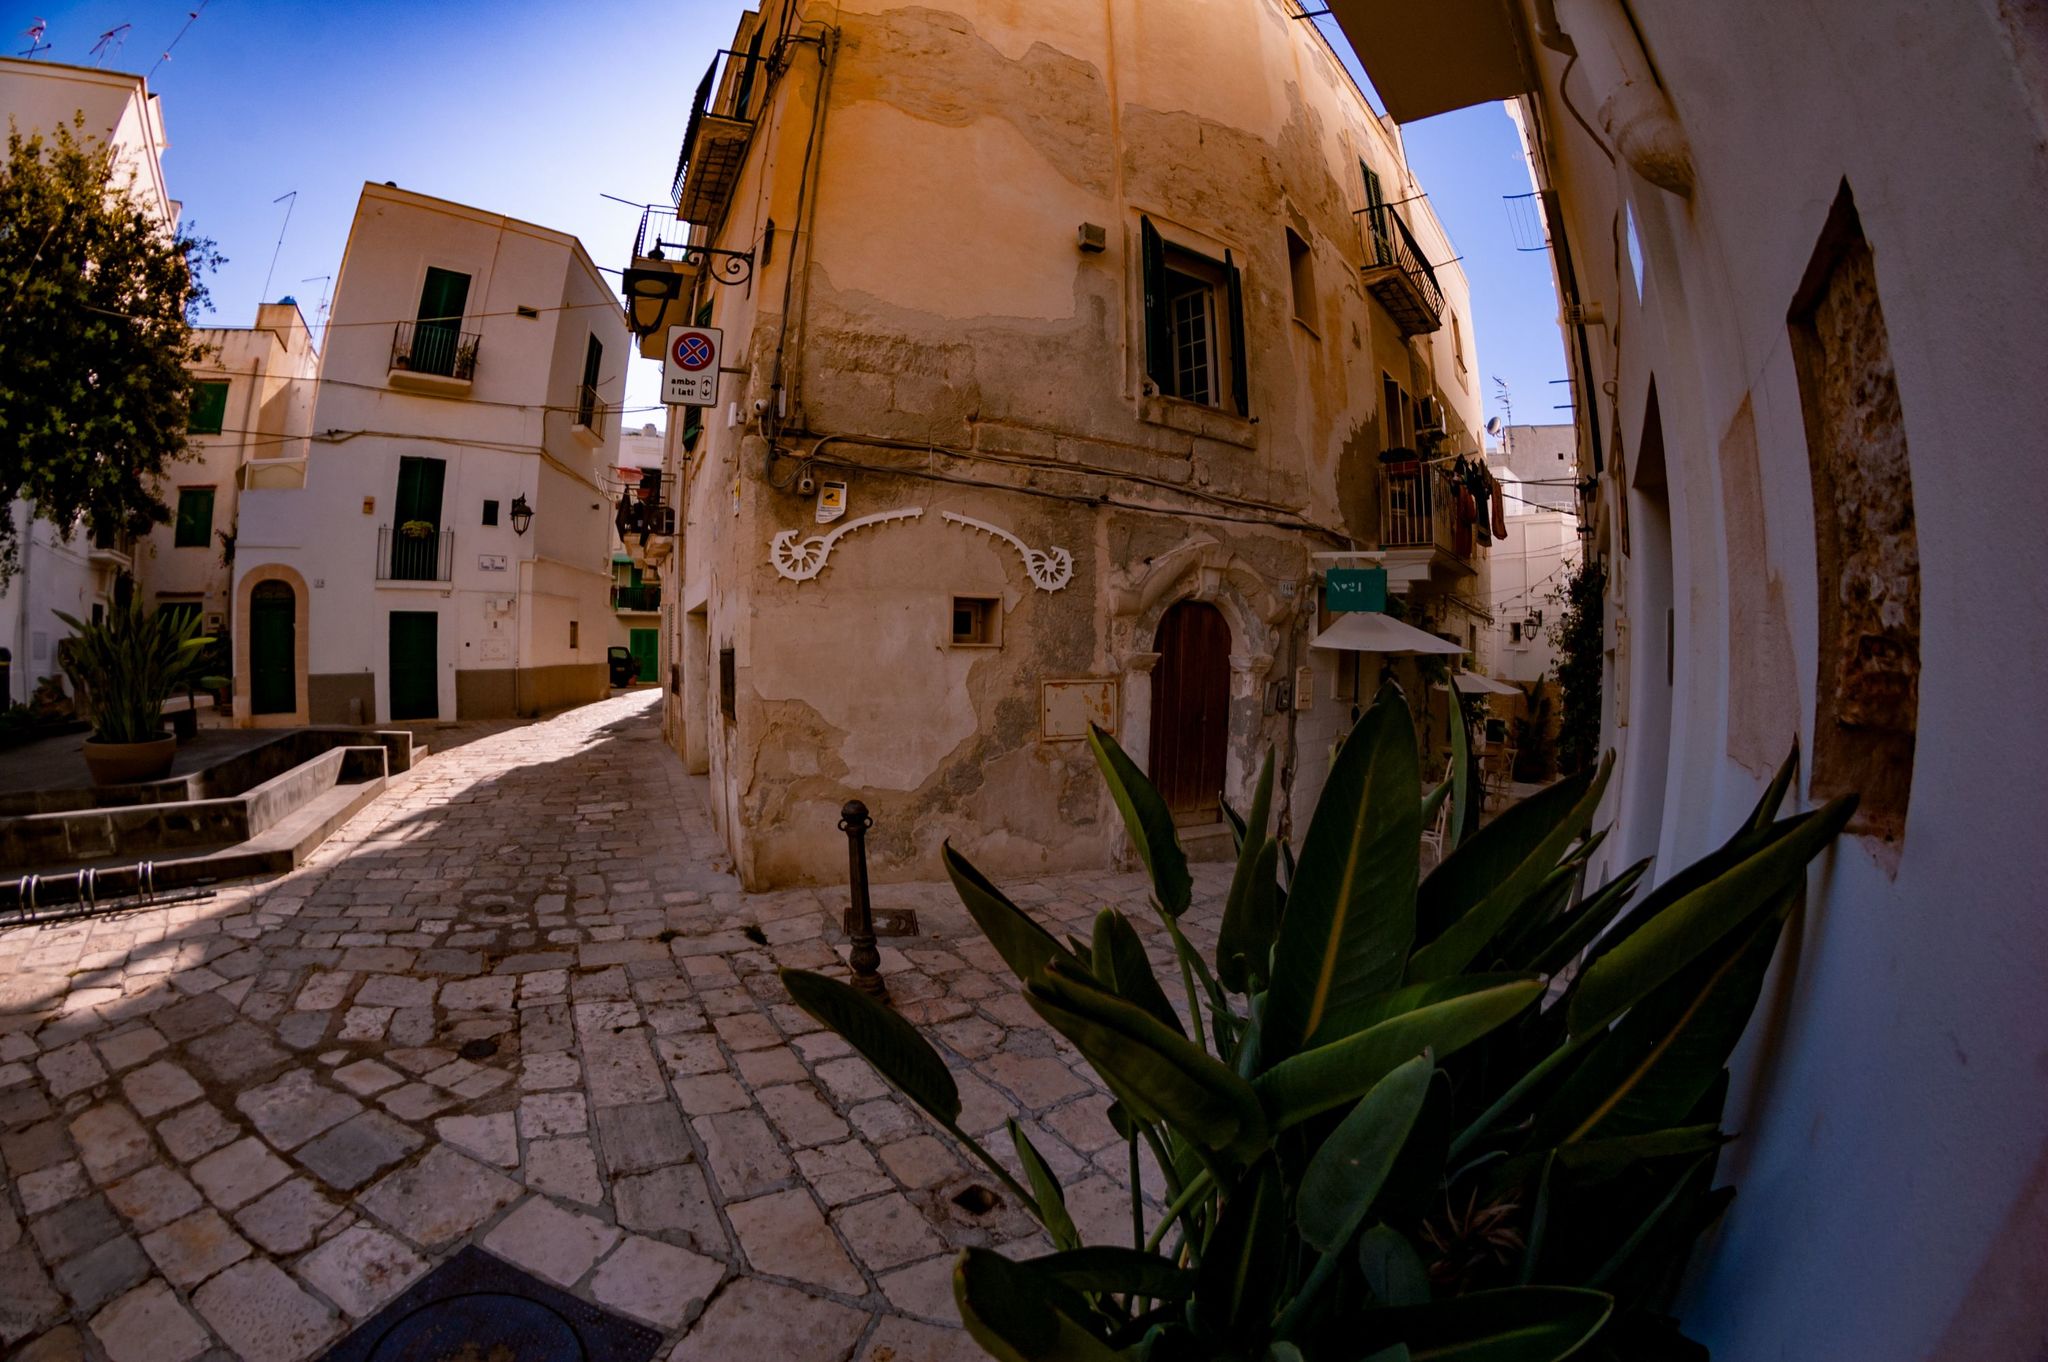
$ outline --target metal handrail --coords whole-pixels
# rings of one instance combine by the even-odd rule
[[[444,529],[418,536],[405,534],[402,527],[396,532],[388,525],[379,528],[379,539],[375,568],[377,581],[423,581],[448,582],[452,576],[454,530]]]
[[[659,609],[661,601],[661,586],[657,583],[646,583],[639,585],[615,585],[612,589],[612,604],[614,609],[620,611],[651,612]]]
[[[460,331],[458,319],[423,318],[416,321],[396,323],[390,365],[391,370],[429,374],[467,381],[473,379],[481,333]]]

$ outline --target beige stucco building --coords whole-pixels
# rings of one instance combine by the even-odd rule
[[[727,55],[706,75],[675,185],[678,212],[643,222],[635,266],[680,275],[679,298],[642,305],[657,355],[668,324],[703,319],[724,333],[718,403],[670,418],[682,529],[681,571],[663,570],[677,607],[668,730],[692,769],[708,771],[714,816],[751,887],[843,877],[842,802],[866,801],[877,876],[933,875],[946,839],[996,874],[1105,864],[1123,836],[1084,739],[1089,720],[1108,726],[1163,787],[1197,849],[1227,846],[1216,795],[1243,802],[1267,748],[1280,751],[1283,817],[1300,818],[1316,794],[1330,744],[1379,665],[1307,650],[1321,620],[1317,554],[1385,549],[1413,612],[1477,641],[1484,554],[1455,523],[1449,457],[1477,450],[1478,375],[1465,282],[1389,127],[1377,119],[1321,36],[1276,0],[1221,7],[1187,0],[1032,6],[960,0],[935,8],[765,6],[742,16]],[[1427,443],[1445,461],[1381,463],[1382,451]]]
[[[1802,755],[1794,802],[1861,793],[1851,832],[1818,864],[1734,1073],[1724,1173],[1741,1188],[1680,1302],[1687,1328],[1721,1359],[1838,1358],[1898,1362],[2039,1358],[2048,1335],[2048,922],[2041,910],[2048,858],[2039,790],[2048,741],[2035,692],[2048,664],[2041,620],[2048,548],[2011,484],[2014,452],[2038,449],[2048,410],[2040,373],[2048,308],[2048,224],[2029,210],[2048,190],[2048,21],[2040,4],[1621,0],[1334,0],[1334,11],[1394,116],[1412,120],[1483,100],[1514,99],[1548,228],[1578,403],[1575,462],[1594,487],[1590,549],[1607,567],[1604,743],[1619,752],[1596,874],[1651,854],[1662,879],[1726,839],[1795,741]]]

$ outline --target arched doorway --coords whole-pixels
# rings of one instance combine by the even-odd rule
[[[250,595],[250,702],[252,714],[293,714],[299,709],[296,685],[296,596],[292,587],[284,581],[272,579],[256,583]]]
[[[1159,658],[1153,668],[1149,774],[1179,824],[1192,826],[1220,819],[1219,799],[1225,781],[1230,693],[1230,631],[1224,616],[1213,604],[1186,599],[1169,608],[1158,625],[1153,646]]]

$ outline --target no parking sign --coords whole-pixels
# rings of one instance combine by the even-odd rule
[[[669,405],[716,406],[718,398],[718,379],[722,349],[722,329],[676,326],[669,329],[664,358],[664,401]]]

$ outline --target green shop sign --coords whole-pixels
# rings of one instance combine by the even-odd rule
[[[1387,605],[1387,571],[1383,568],[1332,568],[1327,570],[1325,585],[1325,604],[1331,612],[1365,612],[1384,613]]]

